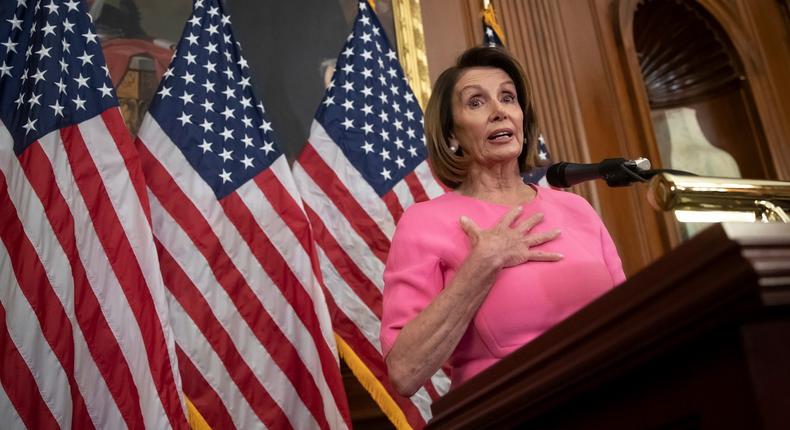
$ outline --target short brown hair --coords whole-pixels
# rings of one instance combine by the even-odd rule
[[[457,154],[449,149],[449,139],[453,132],[454,124],[452,108],[452,100],[455,86],[463,72],[468,69],[478,67],[491,67],[501,69],[512,79],[516,89],[518,102],[524,115],[523,123],[525,146],[518,157],[519,170],[522,174],[528,172],[536,165],[538,132],[537,119],[534,109],[529,85],[521,66],[507,51],[501,48],[482,46],[469,49],[459,56],[454,66],[444,71],[437,80],[427,106],[425,116],[425,132],[429,159],[436,176],[449,188],[456,189],[466,178],[471,160],[459,147]]]

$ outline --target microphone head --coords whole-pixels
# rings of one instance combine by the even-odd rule
[[[556,163],[550,166],[547,171],[546,176],[547,181],[551,186],[559,188],[567,188],[572,186],[566,182],[565,177],[565,170],[568,163],[566,162],[559,162],[561,163]]]

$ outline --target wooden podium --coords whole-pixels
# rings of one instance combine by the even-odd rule
[[[711,227],[481,374],[450,392],[434,404],[429,429],[501,429],[506,428],[557,429],[790,429],[790,224],[728,224]]]

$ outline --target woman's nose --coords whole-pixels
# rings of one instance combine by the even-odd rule
[[[506,119],[507,115],[504,104],[498,101],[496,101],[492,104],[493,110],[490,117],[492,121],[496,121]]]

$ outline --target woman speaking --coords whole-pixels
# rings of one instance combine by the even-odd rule
[[[425,128],[430,160],[438,178],[453,191],[430,201],[412,205],[398,221],[385,270],[381,341],[391,381],[401,395],[412,396],[445,362],[450,364],[452,385],[457,386],[531,340],[625,279],[619,256],[608,232],[590,204],[575,194],[524,184],[521,176],[535,165],[537,138],[536,115],[522,68],[504,49],[481,47],[468,50],[438,78],[426,111]]]

